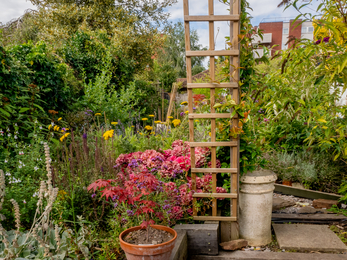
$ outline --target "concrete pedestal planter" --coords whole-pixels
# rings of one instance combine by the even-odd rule
[[[271,223],[272,211],[273,197],[274,183],[277,177],[273,172],[265,170],[256,171],[250,172],[240,178],[241,186],[239,200],[239,215],[240,237],[247,240],[251,246],[260,246],[265,245],[271,242]]]
[[[177,233],[175,230],[165,226],[157,225],[151,225],[152,228],[166,231],[172,234],[174,238],[167,242],[161,244],[153,245],[134,245],[126,242],[122,239],[129,233],[141,229],[141,227],[139,226],[128,229],[122,232],[119,237],[120,241],[121,248],[125,251],[127,260],[169,260],[173,249],[175,245],[175,242],[177,237]]]

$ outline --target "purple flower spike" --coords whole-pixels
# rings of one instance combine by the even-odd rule
[[[87,139],[87,133],[84,133],[83,136],[84,139]]]

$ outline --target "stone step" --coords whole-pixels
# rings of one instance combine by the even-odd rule
[[[214,256],[200,255],[194,255],[189,258],[191,260],[237,260],[235,259],[242,260],[347,260],[347,254],[333,254],[321,253],[323,254],[315,253],[298,253],[276,252],[269,252],[247,251],[238,251],[230,252],[220,251],[218,255]]]

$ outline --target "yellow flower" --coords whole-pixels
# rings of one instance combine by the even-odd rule
[[[146,128],[145,129],[149,131],[153,129],[154,128],[148,125],[144,127]]]
[[[147,121],[149,119],[147,118],[142,118],[143,121]]]
[[[62,118],[61,116],[58,120],[58,121],[62,120]]]
[[[160,121],[154,121],[154,123],[159,124],[162,122]]]
[[[0,62],[4,65],[5,65],[5,61],[4,59]]]
[[[149,115],[149,117],[156,117],[153,115]]]
[[[211,132],[209,132],[209,136],[211,136]]]
[[[189,102],[185,101],[180,104],[182,105],[187,105],[188,103]]]
[[[112,125],[117,125],[119,123],[117,122],[111,122]]]
[[[52,126],[53,125],[49,125],[48,128],[50,130]]]
[[[179,124],[180,126],[181,120],[177,119],[173,120],[172,122],[174,125],[174,127],[177,127]]]
[[[173,117],[172,116],[168,116],[168,119],[173,119]]]
[[[199,121],[200,120],[196,120],[194,121],[198,123]]]
[[[152,135],[155,135],[155,132],[151,132]]]
[[[101,113],[96,113],[95,116],[101,116]]]
[[[130,127],[134,127],[136,126],[132,126]]]
[[[138,133],[141,135],[143,135],[143,133]]]
[[[110,138],[112,138],[114,133],[114,130],[108,130],[110,131],[106,131],[103,135],[104,139],[107,140]]]
[[[190,111],[185,111],[185,114],[188,114],[189,112]]]
[[[59,131],[60,127],[56,125],[55,125],[53,129],[55,131]]]
[[[61,143],[69,134],[70,136],[70,133],[65,133],[60,139]]]

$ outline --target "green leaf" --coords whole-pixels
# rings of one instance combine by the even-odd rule
[[[19,111],[19,113],[23,113],[31,109],[29,108],[21,108]]]

